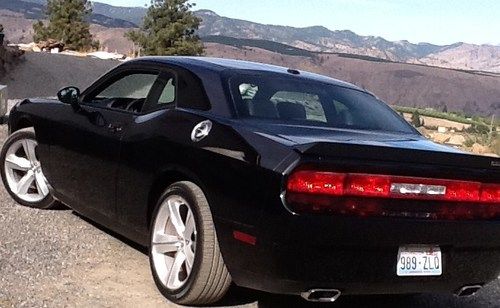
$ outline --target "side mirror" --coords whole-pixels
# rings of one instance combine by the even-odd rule
[[[73,105],[78,104],[79,99],[80,95],[80,91],[77,87],[71,86],[70,87],[66,87],[60,90],[57,94],[58,99],[62,102],[68,104]]]

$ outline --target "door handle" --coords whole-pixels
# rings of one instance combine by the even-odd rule
[[[122,131],[122,127],[121,124],[114,124],[110,123],[108,126],[108,130],[114,133],[117,133]]]

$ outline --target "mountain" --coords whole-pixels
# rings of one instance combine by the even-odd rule
[[[241,38],[254,39],[258,39],[274,41],[313,51],[353,53],[383,58],[390,60],[403,62],[415,58],[420,58],[429,54],[448,48],[448,46],[439,46],[425,43],[419,44],[412,44],[407,41],[391,42],[380,37],[368,36],[360,36],[349,30],[339,30],[333,31],[321,26],[317,26],[302,28],[298,28],[286,26],[267,25],[220,16],[212,11],[206,10],[199,10],[195,14],[204,20],[199,30],[199,36],[206,36],[217,35]]]
[[[197,33],[206,40],[210,40],[214,37],[230,37],[240,39],[252,39],[285,44],[303,50],[314,52],[352,54],[377,58],[397,62],[402,62],[478,71],[487,71],[500,73],[500,46],[459,43],[443,46],[427,43],[421,43],[415,44],[405,40],[392,42],[377,36],[361,36],[349,30],[330,30],[321,26],[316,26],[301,28],[273,25],[268,25],[220,16],[211,10],[199,10],[194,13],[203,20]],[[90,17],[89,22],[108,28],[132,28],[140,25],[147,9],[143,7],[118,7],[92,1],[94,14]],[[21,13],[26,19],[38,19],[43,17],[43,10],[47,0],[0,0],[0,9]],[[123,46],[128,48],[130,45],[125,39],[114,37],[112,46],[124,53],[129,50],[119,50]],[[110,37],[110,32],[121,32],[119,31],[107,31],[106,37]]]
[[[126,7],[114,6],[99,2],[92,1],[93,13],[103,15],[115,19],[119,19],[127,21],[135,25],[140,25],[145,14],[146,14],[147,8],[141,7]],[[37,4],[42,5],[46,5],[47,0],[21,0],[23,1]]]
[[[110,17],[116,19],[122,19],[130,22],[136,25],[142,24],[142,20],[146,13],[147,8],[139,7],[119,7],[93,1],[93,12]]]
[[[433,66],[437,66],[450,68],[454,68],[458,67],[466,69],[477,70],[485,70],[495,72],[500,72],[500,46],[482,45],[480,46],[462,43],[456,47],[442,51],[442,52],[430,54],[423,58],[422,58],[415,62]]]
[[[25,18],[30,19],[45,19],[45,0],[32,0],[28,1],[16,0],[0,0],[0,10],[5,10],[13,12],[22,14]],[[87,20],[91,23],[101,25],[106,27],[119,28],[133,28],[137,27],[137,24],[130,21],[119,18],[113,18],[108,15],[99,13],[96,9]]]
[[[256,39],[272,41],[315,52],[331,52],[364,55],[399,62],[405,62],[439,66],[452,68],[500,72],[500,46],[484,45],[475,45],[463,43],[457,43],[443,46],[426,43],[413,44],[405,40],[392,42],[377,36],[361,36],[349,30],[337,30],[333,31],[321,26],[301,28],[273,25],[266,25],[248,21],[230,18],[221,16],[212,11],[206,10],[199,10],[195,14],[204,20],[198,32],[201,37],[210,36],[222,36],[246,39]]]

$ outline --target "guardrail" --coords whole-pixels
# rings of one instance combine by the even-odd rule
[[[7,86],[3,85],[0,85],[0,124],[5,124],[7,121],[6,112],[7,114],[7,103],[8,105],[7,96]]]

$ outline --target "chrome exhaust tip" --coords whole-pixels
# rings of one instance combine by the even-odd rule
[[[301,297],[308,301],[313,302],[333,302],[337,300],[340,296],[342,292],[336,289],[311,289],[311,290],[304,292],[301,293]]]
[[[462,297],[472,296],[478,292],[482,287],[482,285],[468,285],[470,286],[465,286],[460,289],[455,293],[457,296]]]

